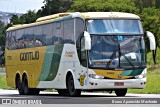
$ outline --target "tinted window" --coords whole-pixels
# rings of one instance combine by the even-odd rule
[[[69,43],[74,44],[74,19],[70,19],[72,20],[65,20],[64,23],[64,43]]]
[[[53,30],[52,43],[53,45],[62,44],[63,44],[63,22],[56,22],[52,24]]]
[[[6,48],[9,49],[10,49],[11,43],[11,32],[7,32],[6,37]]]
[[[16,49],[17,48],[16,43],[16,33],[17,32],[13,31],[12,30],[10,39],[9,43],[10,41],[9,46],[10,44],[9,48],[12,50]]]
[[[76,27],[75,25],[76,30],[74,31],[76,31],[75,36],[76,36],[76,40],[78,40],[78,39],[83,33],[85,25],[84,27],[84,21],[82,19],[78,18],[74,19],[77,21],[75,21],[76,25],[75,23]]]
[[[33,42],[34,40],[33,31],[33,27],[29,27],[31,28],[26,28],[25,31],[24,42],[24,46],[27,48],[33,47],[34,46]]]
[[[80,47],[80,38],[83,34],[85,27],[84,29],[85,25],[84,27],[84,21],[82,19],[78,18],[74,19],[76,20],[75,23],[76,27],[75,25],[75,29],[76,33],[75,32],[76,42],[77,46]]]
[[[52,43],[52,24],[45,24],[47,25],[43,25],[43,37],[45,40],[45,44],[47,45],[51,45]]]
[[[21,49],[24,48],[24,29],[19,29],[21,30],[17,30],[16,33],[16,39],[17,45],[17,49]]]
[[[34,46],[36,47],[43,46],[44,40],[43,41],[42,30],[42,26],[37,26],[35,27],[34,28]]]

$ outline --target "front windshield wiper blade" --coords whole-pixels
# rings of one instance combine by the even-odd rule
[[[128,61],[131,66],[135,69],[135,67],[129,59],[122,53],[120,54]]]

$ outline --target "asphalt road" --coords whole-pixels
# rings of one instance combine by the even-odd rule
[[[17,90],[6,90],[0,89],[0,98],[3,99],[11,99],[13,104],[18,103],[16,101],[20,100],[24,103],[23,101],[37,100],[37,103],[40,104],[160,104],[160,94],[128,94],[124,97],[118,97],[113,93],[114,94],[102,93],[81,93],[83,94],[79,97],[59,96],[57,92],[47,92],[41,91],[39,95],[19,95]],[[0,101],[1,104],[3,102],[1,101]],[[14,101],[12,100],[15,100],[15,102]]]
[[[6,74],[5,71],[1,70],[0,71],[0,76],[2,74]]]

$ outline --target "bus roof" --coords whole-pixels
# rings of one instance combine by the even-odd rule
[[[117,12],[87,12],[85,13],[79,13],[82,15],[86,18],[116,18],[131,19],[140,19],[140,17],[134,14],[129,13]]]
[[[34,26],[40,25],[43,24],[50,23],[55,21],[68,19],[70,16],[70,18],[79,17],[83,19],[91,18],[92,19],[104,18],[107,19],[107,18],[110,19],[115,19],[113,18],[118,19],[140,19],[140,17],[134,14],[129,13],[117,12],[85,12],[83,13],[77,12],[73,13],[60,13],[47,16],[43,17],[37,19],[36,22],[28,24],[22,24],[14,25],[6,30],[9,31],[16,30],[29,27]]]

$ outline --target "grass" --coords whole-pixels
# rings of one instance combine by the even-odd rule
[[[7,86],[6,77],[6,75],[0,75],[0,88],[5,89],[11,89],[11,88]]]
[[[129,88],[128,93],[136,93],[151,94],[160,94],[160,65],[155,65],[157,66],[149,66],[148,69],[147,76],[147,80],[146,87],[143,89],[130,89]]]

